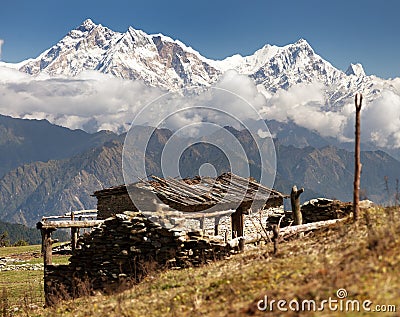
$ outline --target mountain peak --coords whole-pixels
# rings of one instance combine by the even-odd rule
[[[293,44],[296,46],[302,46],[307,47],[312,49],[311,45],[308,42],[308,41],[302,38],[301,38]]]
[[[307,50],[308,51],[314,52],[313,48],[312,47],[308,42],[308,41],[302,38],[293,44],[288,45],[291,46],[292,46]]]
[[[129,26],[127,32],[124,34],[130,34],[133,38],[142,37],[149,37],[148,34],[143,31],[139,29],[137,29],[133,28],[135,27]]]
[[[350,64],[350,65],[345,73],[347,74],[345,75],[351,76],[349,75],[354,75],[358,77],[361,77],[366,75],[362,65],[359,63],[355,63],[357,64]]]
[[[307,42],[308,41],[302,38],[301,38],[296,42],[294,43],[297,45],[304,44],[309,45],[309,43]]]
[[[97,25],[90,19],[86,19],[77,29],[84,32],[87,31],[89,31],[95,27]]]

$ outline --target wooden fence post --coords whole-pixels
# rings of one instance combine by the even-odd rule
[[[78,228],[72,228],[71,226],[71,248],[73,252],[76,249],[78,237]],[[71,212],[71,221],[74,221],[75,219],[75,217],[74,212]]]
[[[239,240],[239,250],[242,251],[244,250],[244,218],[243,211],[241,207],[239,207],[235,212],[231,214],[232,234],[232,238],[235,238],[235,232],[237,238],[241,238]]]
[[[272,227],[273,235],[273,239],[272,237],[274,249],[273,253],[274,255],[277,254],[278,250],[279,240],[280,227],[279,226],[274,224]]]
[[[42,228],[41,230],[42,240],[42,248],[43,252],[44,266],[51,265],[52,263],[52,245],[53,241],[51,238],[51,233],[56,230],[54,229],[46,229]]]
[[[217,236],[218,236],[219,232],[219,222],[221,218],[219,217],[215,217],[214,220],[214,235]]]
[[[354,180],[353,203],[353,213],[354,221],[357,221],[359,216],[359,199],[360,177],[361,170],[360,155],[360,114],[362,103],[362,94],[358,93],[355,96],[356,117],[355,124],[355,167]]]
[[[302,188],[299,190],[297,190],[297,186],[295,184],[292,188],[291,195],[290,194],[291,200],[292,212],[294,223],[294,225],[301,225],[302,223],[302,215],[300,207],[300,194],[304,192],[304,188]]]

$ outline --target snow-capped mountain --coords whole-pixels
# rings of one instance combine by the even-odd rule
[[[45,72],[51,75],[62,75],[75,76],[83,70],[95,70],[126,79],[142,79],[149,85],[161,87],[169,90],[173,90],[189,86],[206,86],[217,80],[220,72],[208,64],[200,54],[180,42],[160,34],[154,35],[149,35],[142,31],[131,27],[124,33],[115,32],[101,25],[97,25],[88,19],[81,25],[67,34],[63,39],[51,48],[42,53],[38,58],[29,61],[20,68],[21,71],[31,74],[37,74],[41,72]]]
[[[225,71],[232,69],[253,79],[257,85],[263,86],[268,93],[273,94],[282,89],[287,89],[296,84],[318,82],[325,86],[325,103],[330,109],[340,106],[349,101],[357,91],[362,91],[367,100],[374,100],[384,88],[397,91],[391,80],[384,80],[374,76],[366,76],[361,64],[351,64],[346,72],[337,69],[318,55],[314,51],[307,41],[303,39],[282,47],[266,45],[249,56],[234,55],[223,60],[211,60],[204,57],[199,53],[181,42],[160,34],[151,35],[131,27],[124,33],[115,32],[88,19],[77,28],[68,33],[62,40],[36,58],[18,64],[21,71],[34,75],[43,72],[52,75],[61,75],[74,76],[85,70],[95,70],[126,79],[140,79],[149,85],[173,91],[187,87],[206,87],[216,82]]]

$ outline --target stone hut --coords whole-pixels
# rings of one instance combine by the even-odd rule
[[[110,293],[124,289],[138,283],[153,269],[180,268],[202,265],[218,259],[223,259],[244,249],[244,237],[258,231],[257,224],[252,217],[252,211],[266,212],[269,224],[278,221],[282,225],[291,221],[290,216],[281,209],[281,214],[269,212],[272,207],[282,207],[285,195],[262,185],[251,179],[246,179],[230,173],[225,173],[216,178],[199,178],[178,180],[170,178],[161,179],[153,175],[152,180],[100,190],[93,194],[98,200],[98,220],[101,224],[97,225],[91,232],[80,239],[68,265],[52,265],[45,262],[44,275],[44,286],[46,305],[53,305],[61,299],[68,299],[90,294],[97,290],[106,293]],[[303,205],[305,222],[309,222],[342,217],[350,212],[350,205],[336,201],[317,199]],[[199,228],[192,230],[193,223],[197,224]],[[207,231],[210,224],[213,230]],[[226,235],[229,230],[232,236]]]
[[[163,210],[172,213],[174,219],[179,218],[191,219],[199,225],[196,229],[202,229],[205,233],[217,235],[225,235],[228,230],[233,232],[228,238],[240,237],[245,235],[245,227],[246,221],[245,216],[260,210],[266,210],[272,208],[280,208],[283,204],[283,199],[288,197],[275,190],[266,187],[252,179],[247,179],[231,173],[224,173],[216,178],[204,177],[177,180],[172,178],[160,178],[152,175],[152,180],[139,182],[134,184],[117,186],[97,191],[93,194],[98,200],[97,208],[98,212],[97,219],[105,219],[128,210],[133,211],[151,212],[157,210],[162,206]],[[247,232],[252,232],[251,228],[247,228]],[[189,225],[186,220],[185,226]]]
[[[244,227],[250,227],[243,217],[253,208],[266,209],[282,205],[285,195],[264,186],[251,179],[245,179],[233,174],[227,173],[215,178],[199,178],[179,180],[168,178],[164,179],[153,176],[151,181],[108,188],[94,193],[98,200],[98,219],[105,219],[101,224],[93,229],[90,234],[80,239],[68,265],[57,266],[45,265],[44,279],[46,304],[53,305],[61,298],[74,298],[84,295],[84,290],[99,290],[106,293],[120,290],[140,282],[149,271],[149,267],[160,269],[168,267],[179,268],[201,265],[216,260],[226,258],[244,248],[244,239],[235,239],[235,244],[227,243],[231,238],[244,237]],[[222,227],[227,227],[233,235],[221,237]],[[204,230],[210,223],[213,227],[211,233]],[[198,230],[193,229],[193,223],[199,224]]]

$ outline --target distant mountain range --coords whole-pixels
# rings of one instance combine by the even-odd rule
[[[90,92],[89,84],[78,90],[81,78],[76,80],[73,87],[77,91],[72,94],[66,80],[87,71],[98,72],[113,77],[144,82],[135,93],[140,94],[144,88],[157,87],[157,91],[182,92],[184,96],[196,95],[219,83],[230,70],[251,82],[252,89],[249,94],[263,97],[262,108],[268,111],[275,107],[278,112],[283,102],[287,103],[282,118],[274,120],[267,116],[267,124],[275,140],[277,155],[277,175],[275,188],[288,194],[293,184],[306,188],[302,199],[324,196],[351,201],[353,168],[352,139],[342,138],[337,134],[347,128],[352,129],[355,124],[349,119],[355,92],[362,92],[367,105],[379,101],[384,93],[386,102],[377,103],[362,127],[378,125],[368,133],[371,139],[364,140],[362,158],[363,167],[361,185],[363,195],[377,202],[388,202],[394,193],[395,182],[400,176],[400,152],[396,112],[388,111],[387,103],[400,106],[400,78],[386,80],[373,76],[367,76],[361,64],[351,64],[346,72],[337,69],[316,53],[305,39],[282,47],[266,45],[249,56],[234,55],[223,60],[210,60],[181,42],[160,34],[151,35],[131,27],[124,33],[116,32],[88,19],[36,58],[13,64],[0,62],[1,69],[21,75],[25,73],[21,83],[17,80],[9,84],[6,78],[0,78],[0,89],[12,97],[0,99],[0,109],[14,109],[14,98],[21,98],[15,114],[21,117],[38,118],[46,111],[53,111],[53,118],[64,115],[65,106],[39,108],[43,105],[35,103],[43,90],[40,82],[57,76],[57,86],[47,86],[59,90],[50,101],[68,98],[70,103]],[[121,157],[125,134],[102,131],[93,134],[80,130],[72,130],[55,125],[45,120],[24,120],[0,115],[0,219],[31,226],[43,216],[64,213],[68,211],[95,207],[96,201],[91,195],[94,191],[123,183]],[[209,144],[202,143],[189,148],[180,159],[182,176],[194,176],[202,162],[212,162],[218,173],[228,170],[227,160]],[[167,129],[156,129],[147,153],[136,152],[137,157],[146,155],[146,165],[149,173],[161,176],[160,163],[161,151],[173,132]],[[256,175],[261,168],[256,148],[246,132],[226,127],[241,143],[246,151],[251,172]],[[126,128],[130,124],[124,113],[138,97],[133,93],[133,100],[122,100],[121,107],[113,108],[103,104],[104,120],[123,120],[117,123]],[[307,111],[303,114],[302,100],[298,101],[297,96],[312,94],[308,85],[316,83],[323,98],[306,100]],[[37,80],[34,85],[35,93],[29,95],[30,108],[25,109],[23,95],[30,87],[30,78]],[[92,98],[89,105],[84,98],[74,108],[96,107],[98,99]],[[386,111],[390,113],[391,125],[381,114]],[[291,88],[297,88],[296,98],[288,94]],[[79,122],[79,115],[71,111],[70,117]],[[88,110],[84,119],[96,120]],[[387,192],[384,176],[389,176],[389,192]],[[322,133],[336,123],[334,132]],[[139,131],[136,137],[141,138],[147,128],[143,127],[143,134]],[[340,121],[331,119],[339,113]],[[291,117],[286,116],[285,111],[292,111]],[[299,107],[291,110],[293,102]],[[296,119],[301,115],[301,125]],[[99,125],[93,124],[95,132]],[[315,124],[318,120],[318,132]],[[106,84],[97,89],[104,89]]]
[[[356,92],[363,92],[367,100],[372,100],[378,97],[383,88],[399,93],[399,82],[395,80],[386,80],[373,76],[367,76],[361,64],[351,64],[346,72],[337,69],[317,54],[305,39],[301,39],[295,43],[281,47],[266,45],[249,56],[234,55],[222,60],[210,60],[181,42],[161,34],[149,34],[131,27],[124,33],[116,32],[88,19],[75,29],[72,30],[54,46],[46,50],[36,58],[13,64],[0,63],[0,65],[16,68],[23,72],[34,75],[41,74],[76,76],[84,70],[94,70],[121,78],[134,80],[139,79],[151,86],[160,87],[169,91],[191,87],[207,87],[213,84],[228,70],[232,69],[253,79],[255,84],[263,87],[262,91],[268,95],[273,94],[282,89],[286,90],[295,84],[317,82],[325,85],[325,104],[331,108],[342,106],[352,98]]]
[[[32,137],[32,131],[42,131],[43,140],[35,140],[38,149],[49,140],[45,138],[60,132],[60,127],[52,125],[45,121],[4,118],[0,123],[0,129],[5,130],[5,121],[11,136],[7,144],[7,155],[2,155],[2,159],[21,156],[25,158],[25,163],[15,168],[10,167],[0,181],[0,220],[33,226],[43,215],[61,214],[72,210],[96,208],[96,199],[91,196],[94,191],[123,183],[121,157],[124,136],[108,133],[90,135],[82,131],[74,131],[62,128],[63,134],[61,139],[63,147],[75,150],[68,153],[64,152],[64,158],[55,158],[52,151],[43,151],[40,161],[34,156],[30,156],[28,147],[26,156],[18,145]],[[298,139],[283,138],[275,141],[277,156],[277,173],[275,188],[288,194],[294,183],[306,189],[302,200],[323,196],[349,201],[352,197],[353,163],[353,153],[327,144],[326,140],[308,137],[309,141],[303,136],[302,148],[290,145],[291,141],[299,143]],[[395,181],[399,176],[400,162],[382,151],[363,151],[361,157],[363,168],[361,186],[364,195],[377,202],[388,202],[388,195],[394,195]],[[198,171],[200,165],[205,162],[212,162],[219,174],[229,170],[229,165],[223,154],[205,143],[189,147],[183,154],[180,160],[182,177],[193,177]],[[146,154],[147,173],[162,176],[160,166],[160,157],[164,146],[172,134],[169,130],[164,129],[155,131]],[[253,175],[259,173],[260,165],[256,145],[250,140],[248,132],[228,128],[243,145],[249,159],[245,163],[250,165],[250,170]],[[384,177],[388,176],[391,193],[386,193]],[[85,142],[91,138],[96,141],[89,145]],[[292,124],[291,129],[301,129]],[[0,149],[3,154],[3,147],[0,143]],[[76,133],[81,136],[77,140]],[[47,143],[50,148],[52,143]]]
[[[81,130],[71,130],[66,128],[51,124],[46,120],[26,120],[13,118],[6,116],[0,115],[0,147],[2,155],[0,157],[0,178],[9,171],[23,164],[38,161],[46,161],[52,159],[57,159],[68,158],[83,151],[108,141],[117,138],[114,133],[107,131],[103,131],[93,134],[89,134]]]

